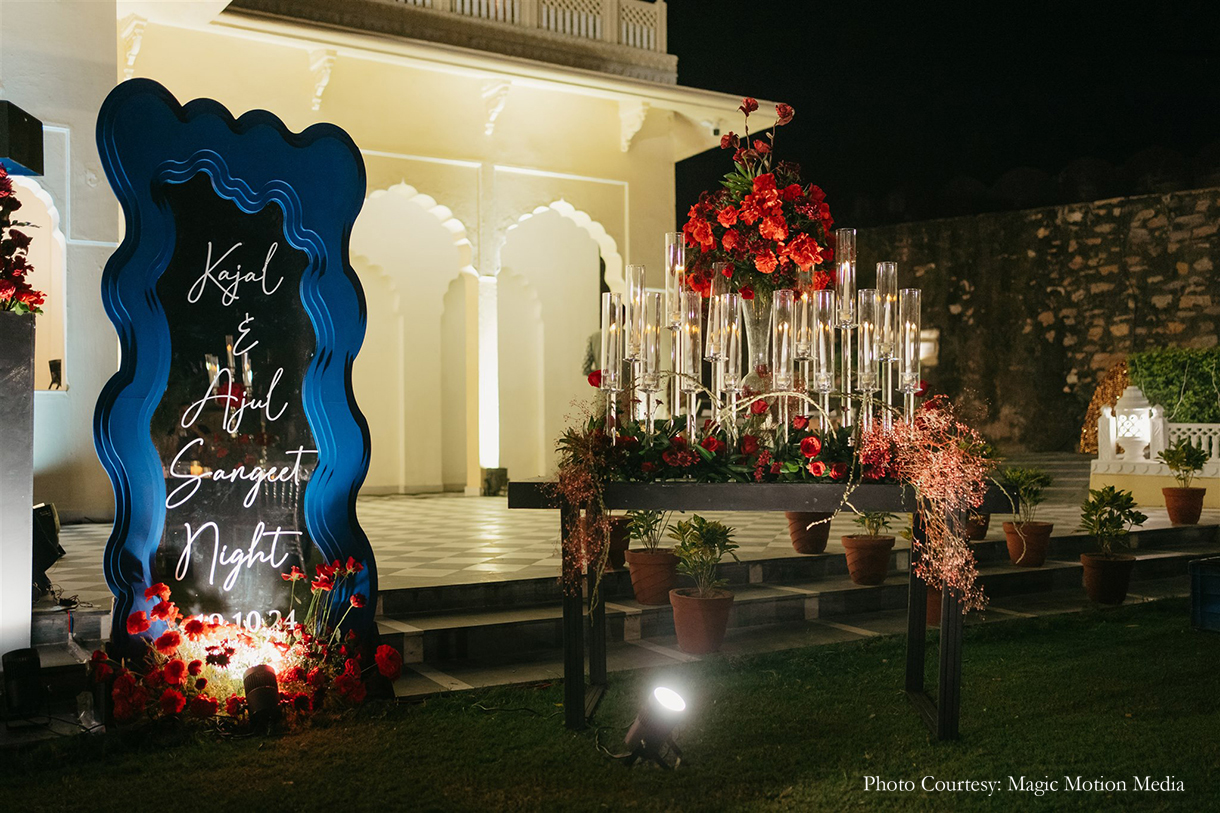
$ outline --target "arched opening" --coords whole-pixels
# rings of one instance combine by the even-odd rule
[[[497,309],[500,370],[501,460],[513,478],[542,476],[554,470],[554,443],[590,392],[582,371],[589,337],[598,330],[601,247],[589,232],[560,211],[545,207],[524,218],[508,231],[501,251]]]
[[[354,227],[351,242],[352,264],[363,284],[369,314],[365,340],[352,372],[356,400],[369,423],[372,442],[370,468],[363,491],[370,494],[418,493],[463,487],[466,449],[465,432],[455,433],[452,415],[466,416],[468,409],[465,381],[466,336],[465,323],[469,287],[460,278],[473,275],[464,227],[446,209],[405,183],[371,193]]]
[[[21,229],[31,237],[27,260],[33,269],[26,278],[33,287],[44,292],[46,299],[36,323],[35,360],[35,389],[40,390],[67,389],[67,373],[65,365],[66,332],[65,303],[66,273],[66,240],[60,228],[60,215],[50,196],[35,179],[24,176],[10,176],[14,186],[14,193],[22,205],[13,218],[32,224]]]

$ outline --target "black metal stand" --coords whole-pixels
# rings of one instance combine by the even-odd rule
[[[603,502],[608,509],[799,511],[831,511],[840,508],[843,486],[783,484],[608,483]],[[915,575],[914,548],[910,568],[905,687],[908,697],[937,740],[959,737],[962,629],[960,598],[948,590],[943,590],[937,696],[935,702],[925,689],[927,585]],[[566,595],[563,601],[564,681],[565,725],[570,729],[584,729],[607,687],[607,638],[604,600],[600,599],[589,608],[588,677],[586,689],[585,603],[583,594]],[[577,509],[553,499],[543,482],[528,481],[509,483],[509,508],[560,508],[563,556],[568,556],[567,534],[577,518]],[[918,508],[908,490],[889,484],[860,486],[850,495],[857,510],[915,512]],[[986,511],[1010,511],[1015,499],[994,488],[979,509]],[[586,594],[593,597],[596,573],[586,574]],[[921,537],[925,531],[917,516],[913,532]]]

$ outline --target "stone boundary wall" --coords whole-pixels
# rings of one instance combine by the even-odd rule
[[[1220,328],[1220,187],[862,229],[858,238],[859,286],[872,286],[876,261],[897,260],[901,287],[923,288],[923,326],[940,330],[938,365],[924,371],[933,391],[951,394],[980,429],[1005,450],[1073,450],[1096,381],[1131,352],[1164,346],[1209,347],[1217,345]]]

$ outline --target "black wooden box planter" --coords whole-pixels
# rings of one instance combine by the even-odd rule
[[[831,512],[841,509],[847,486],[834,484],[664,482],[660,483],[611,482],[605,485],[603,500],[605,508],[613,510]],[[935,701],[925,689],[924,675],[926,642],[927,584],[915,575],[913,548],[909,587],[905,691],[927,726],[939,740],[958,737],[961,681],[961,650],[963,618],[959,598],[946,589],[942,596],[937,696]],[[588,687],[586,691],[583,596],[563,597],[565,725],[572,730],[584,728],[605,691],[607,641],[604,600],[591,607],[588,649]],[[579,510],[556,496],[553,485],[538,481],[509,482],[508,508],[561,510],[562,553],[567,556],[566,531],[572,513]],[[913,491],[898,484],[863,484],[852,489],[850,500],[856,510],[913,513],[918,509]],[[981,512],[1012,512],[1016,499],[994,486],[977,509]],[[919,537],[923,532],[922,523],[915,521],[913,531]],[[587,574],[591,584],[596,574]]]
[[[1197,629],[1220,632],[1220,556],[1191,560],[1188,565],[1191,582],[1191,616],[1192,626]]]

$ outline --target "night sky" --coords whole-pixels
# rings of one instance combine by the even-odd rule
[[[737,2],[670,0],[669,51],[678,56],[680,84],[789,102],[796,108],[796,120],[778,133],[777,154],[803,165],[805,178],[825,188],[840,225],[869,225],[845,222],[846,203],[860,196],[884,197],[889,190],[906,189],[911,202],[903,219],[921,219],[920,200],[929,201],[926,216],[936,216],[931,198],[951,180],[966,175],[989,186],[1010,169],[1030,166],[1054,175],[1075,159],[1094,156],[1120,167],[1133,154],[1150,147],[1169,148],[1190,162],[1204,146],[1220,142],[1220,3],[1147,2],[1020,4],[976,3],[955,14],[927,3],[822,2]],[[729,166],[728,154],[714,150],[678,164],[677,182],[679,224],[700,190],[712,187]]]

